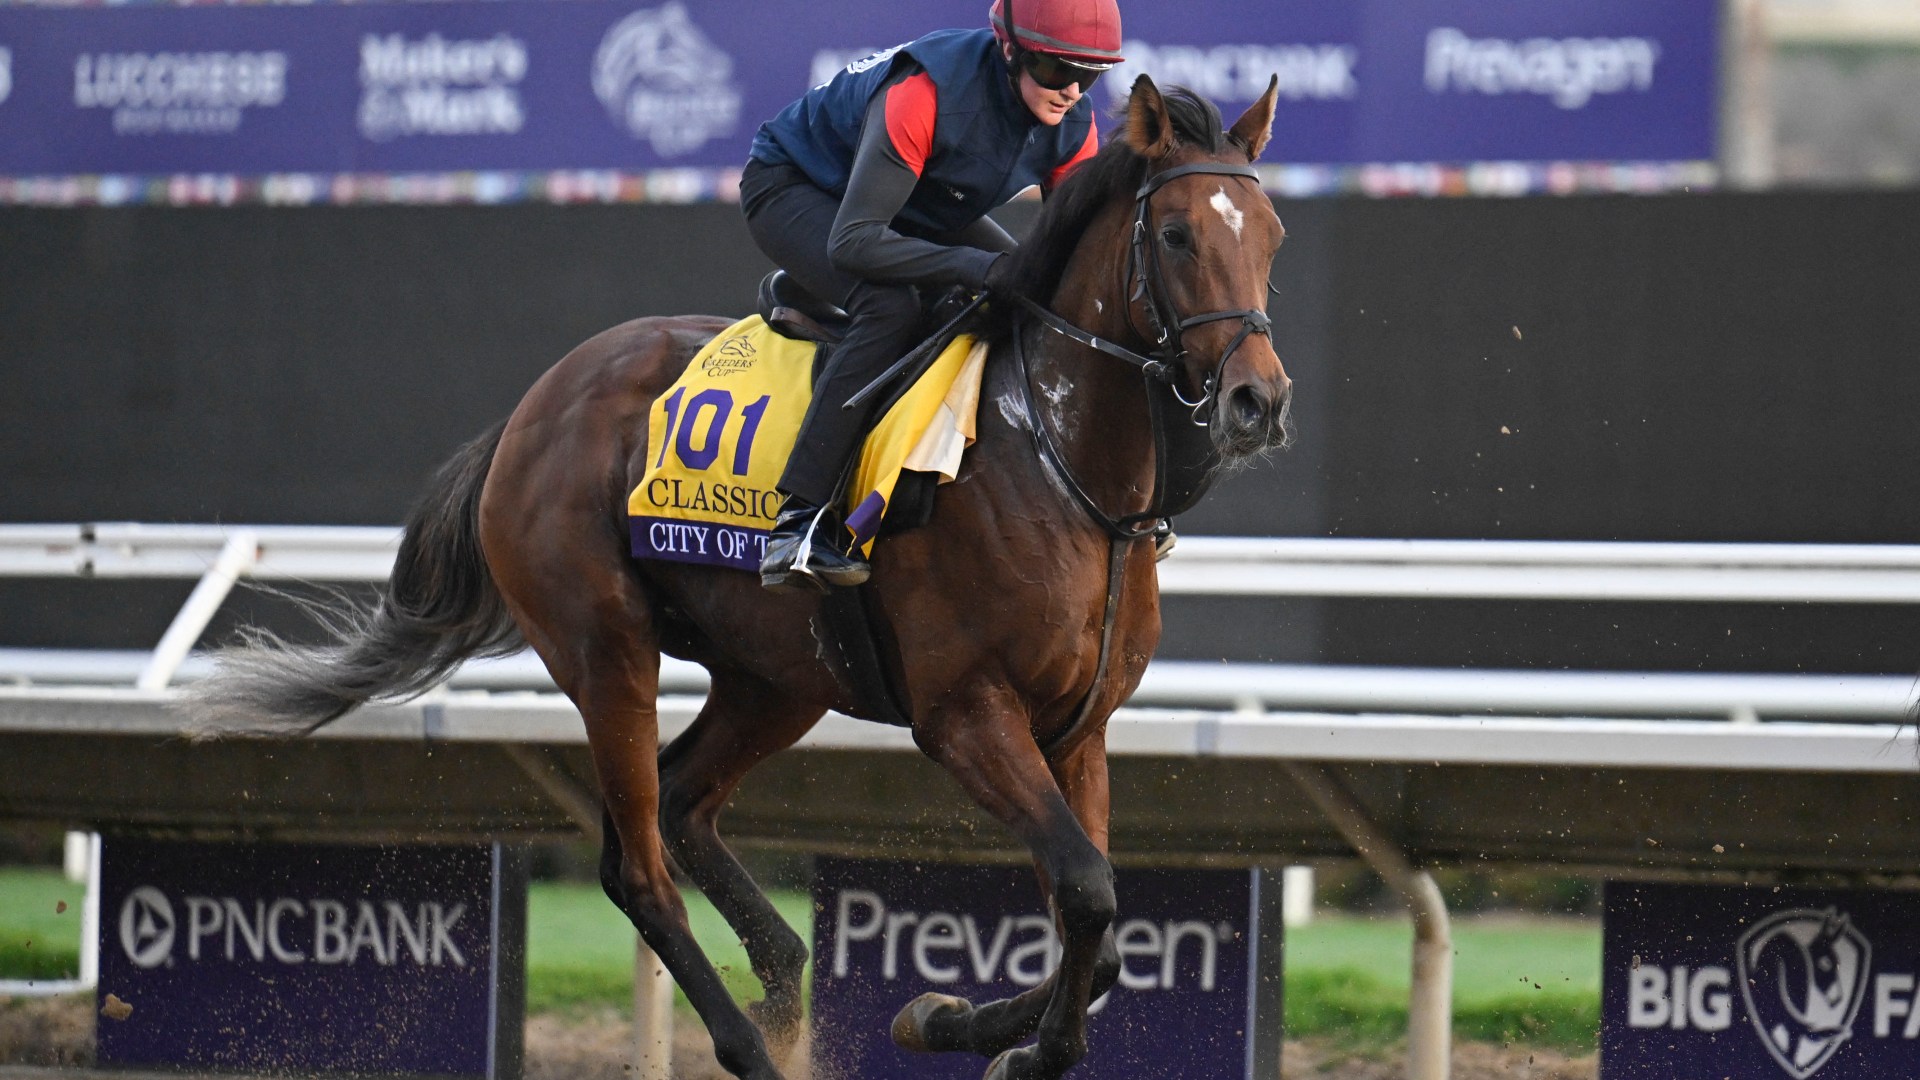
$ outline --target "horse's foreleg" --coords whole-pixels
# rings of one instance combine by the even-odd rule
[[[805,942],[787,923],[721,839],[715,826],[720,811],[745,774],[765,758],[791,745],[818,721],[823,709],[798,703],[763,683],[745,676],[716,672],[707,701],[692,726],[664,750],[660,757],[660,825],[672,858],[713,903],[742,941],[754,972],[765,989],[765,999],[749,1009],[774,1046],[776,1057],[783,1056],[798,1036],[802,1012],[802,973],[809,953]]]
[[[1062,953],[1038,1027],[1039,1039],[1035,1046],[1005,1051],[987,1068],[987,1080],[1054,1080],[1086,1055],[1086,1013],[1099,959],[1116,911],[1112,871],[1105,854],[1081,824],[1017,710],[1002,707],[985,720],[981,711],[966,710],[968,716],[929,717],[915,728],[918,743],[954,776],[979,805],[1004,823],[1030,850],[1048,885],[1048,898],[1062,935]]]
[[[922,995],[901,1012],[895,1023],[895,1039],[907,1048],[924,1051],[966,1051],[991,1058],[1029,1039],[1037,1029],[1054,994],[1058,969],[1044,981],[1014,997],[976,1005],[955,997],[933,993]],[[1104,738],[1089,737],[1051,763],[1051,771],[1071,810],[1092,843],[1103,853],[1107,851],[1109,812],[1107,761]],[[1102,935],[1088,1000],[1096,1000],[1115,984],[1121,965],[1111,925]],[[1044,864],[1035,863],[1043,894],[1051,898],[1053,891]]]

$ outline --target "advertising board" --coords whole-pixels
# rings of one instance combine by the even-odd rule
[[[525,870],[514,850],[501,845],[368,847],[184,842],[109,835],[102,848],[98,1058],[101,1065],[276,1072],[340,1072],[501,1078],[519,1076],[524,1017]]]
[[[306,178],[310,195],[324,198],[338,175],[459,176],[453,188],[421,181],[398,189],[427,199],[456,188],[477,200],[525,197],[529,176],[553,172],[670,173],[644,193],[666,197],[724,196],[760,122],[846,64],[939,27],[984,22],[983,11],[931,0],[823,5],[753,0],[485,0],[434,2],[78,6],[0,4],[0,175],[41,179],[113,176],[109,191],[138,192],[140,176],[209,176]],[[1715,157],[1717,0],[1536,0],[1305,0],[1268,11],[1222,0],[1128,6],[1122,65],[1091,90],[1105,115],[1140,74],[1195,88],[1233,118],[1279,78],[1279,103],[1269,160],[1279,167],[1418,162],[1701,162]]]
[[[823,858],[816,862],[814,886],[813,1051],[817,1068],[843,1080],[876,1080],[906,1076],[974,1080],[983,1063],[971,1054],[915,1055],[893,1045],[888,1029],[898,1009],[928,990],[980,1003],[1016,995],[1042,982],[1057,964],[1059,945],[1030,868]],[[1258,870],[1187,870],[1132,868],[1117,872],[1118,917],[1114,924],[1122,965],[1118,983],[1089,1014],[1091,1052],[1073,1073],[1088,1080],[1267,1077],[1278,1074],[1281,1037],[1282,927],[1279,874]]]
[[[1600,1061],[1601,1080],[1669,1080],[1728,1076],[1756,1080],[1907,1080],[1920,1074],[1920,892],[1611,883],[1606,887]]]

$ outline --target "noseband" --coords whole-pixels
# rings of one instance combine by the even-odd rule
[[[1150,331],[1140,336],[1155,343],[1150,356],[1144,356],[1081,329],[1026,297],[1020,299],[1025,308],[1047,327],[1078,342],[1138,366],[1146,377],[1167,384],[1175,398],[1190,409],[1194,425],[1206,427],[1217,404],[1221,371],[1243,341],[1254,333],[1271,336],[1270,318],[1263,309],[1222,310],[1182,318],[1172,303],[1153,236],[1151,196],[1168,182],[1189,175],[1201,174],[1243,177],[1259,182],[1258,173],[1250,166],[1205,162],[1174,167],[1147,177],[1136,194],[1136,209],[1124,279],[1129,304],[1128,322],[1135,330],[1133,306],[1143,300]],[[1188,401],[1180,391],[1187,369],[1184,333],[1196,325],[1238,318],[1243,324],[1202,381],[1203,390],[1198,400]]]

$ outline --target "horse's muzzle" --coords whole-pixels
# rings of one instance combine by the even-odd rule
[[[1292,440],[1290,413],[1292,381],[1283,375],[1270,383],[1244,383],[1227,391],[1216,409],[1211,435],[1216,448],[1229,458],[1244,457],[1267,450],[1283,448]]]

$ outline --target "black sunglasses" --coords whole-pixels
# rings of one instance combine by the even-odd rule
[[[1052,54],[1024,50],[1021,55],[1022,66],[1038,85],[1052,91],[1064,90],[1070,85],[1078,85],[1082,93],[1086,93],[1102,74],[1102,70],[1077,65]]]

